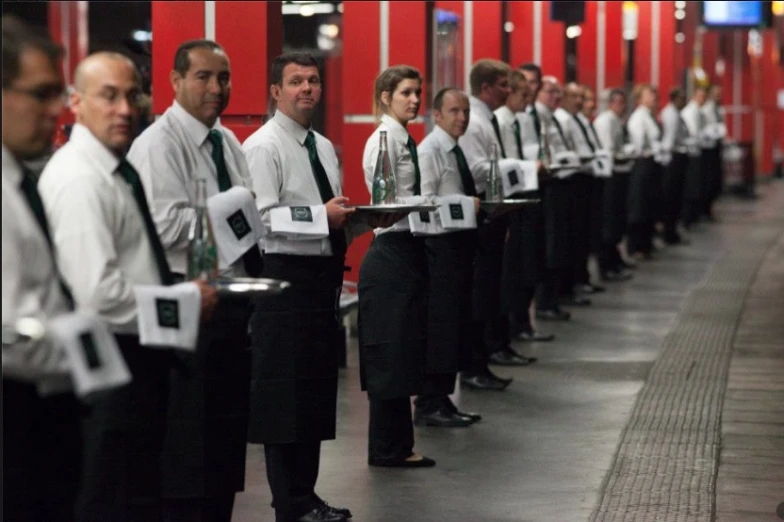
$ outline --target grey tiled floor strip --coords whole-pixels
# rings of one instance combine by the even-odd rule
[[[779,239],[784,229],[784,211],[781,204],[781,189],[771,193],[773,201],[766,201],[752,219],[754,225],[744,227],[688,298],[677,324],[664,340],[662,351],[637,399],[628,424],[622,434],[615,460],[607,475],[599,503],[591,518],[592,522],[637,521],[698,522],[715,520],[718,461],[721,442],[721,414],[725,396],[734,340],[747,295],[766,253]]]

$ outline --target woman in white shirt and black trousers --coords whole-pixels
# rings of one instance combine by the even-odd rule
[[[413,453],[414,441],[410,397],[419,393],[424,377],[427,328],[428,269],[424,240],[411,234],[406,218],[391,227],[374,231],[376,235],[361,265],[358,284],[359,294],[359,341],[362,389],[368,392],[370,404],[369,437],[369,465],[389,467],[429,467],[435,465],[434,460]],[[415,144],[405,126],[417,116],[421,100],[421,77],[418,69],[400,64],[383,71],[375,81],[374,95],[376,111],[381,114],[380,124],[367,141],[363,157],[363,168],[368,189],[372,193],[374,171],[380,147],[380,132],[386,132],[390,162],[396,178],[396,197],[410,201],[421,194],[419,167]]]

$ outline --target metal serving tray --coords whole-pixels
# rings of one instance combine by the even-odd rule
[[[525,206],[539,203],[541,200],[537,198],[532,198],[528,199],[506,199],[500,202],[488,201],[480,201],[480,208],[488,212],[492,213],[500,211],[504,211],[511,210]]]
[[[346,208],[352,208],[356,209],[358,213],[376,214],[393,213],[429,212],[437,209],[439,205],[424,204],[426,205],[394,204],[389,204],[387,205],[361,205],[349,206]]]
[[[213,283],[214,286],[220,295],[226,295],[253,294],[258,295],[262,294],[273,295],[279,294],[292,285],[289,282],[280,280],[265,278],[256,278],[239,277],[235,278],[220,278]]]

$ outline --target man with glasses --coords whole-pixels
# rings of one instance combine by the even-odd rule
[[[83,433],[85,450],[81,488],[77,504],[76,521],[137,521],[160,520],[159,461],[164,432],[168,373],[175,359],[169,349],[141,346],[138,334],[138,308],[134,288],[138,285],[166,285],[172,282],[170,270],[151,219],[138,173],[124,156],[134,134],[139,115],[140,77],[132,61],[120,54],[103,52],[88,56],[76,69],[70,106],[76,120],[70,140],[55,153],[41,175],[39,188],[49,218],[61,268],[78,304],[94,310],[109,323],[133,379],[130,384],[107,393],[91,406],[84,419]],[[215,291],[200,283],[202,315],[208,315],[215,303]]]
[[[49,319],[69,312],[72,308],[70,293],[58,276],[47,223],[33,176],[22,162],[40,157],[50,146],[59,116],[64,106],[62,79],[57,69],[61,51],[50,39],[39,36],[14,18],[2,17],[2,224],[3,424],[3,510],[6,520],[45,521],[72,520],[79,470],[80,451],[78,405],[71,391],[63,354],[48,337],[7,338],[6,331],[15,332],[17,320],[33,318],[45,323]]]

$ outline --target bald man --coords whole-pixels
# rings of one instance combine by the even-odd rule
[[[76,508],[78,521],[154,521],[160,519],[159,460],[164,433],[169,370],[176,359],[171,351],[162,347],[151,348],[140,346],[137,327],[138,313],[133,286],[171,284],[172,276],[145,202],[143,189],[137,172],[123,157],[135,133],[142,93],[138,71],[129,59],[117,53],[96,53],[81,61],[75,73],[75,89],[70,98],[70,107],[76,119],[69,142],[56,152],[40,176],[39,187],[49,220],[61,270],[77,304],[94,310],[109,323],[133,378],[132,383],[108,393],[93,405],[84,417],[83,434],[85,451],[81,487]],[[202,283],[202,316],[208,316],[216,300],[214,291]]]

